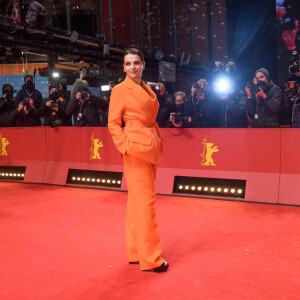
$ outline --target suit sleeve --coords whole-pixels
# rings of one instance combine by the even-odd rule
[[[124,103],[121,91],[114,88],[112,91],[110,99],[108,119],[108,128],[112,137],[113,141],[117,148],[122,154],[126,153],[128,140],[121,126],[122,124],[122,116],[124,109]]]

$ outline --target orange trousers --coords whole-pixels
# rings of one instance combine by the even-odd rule
[[[159,266],[165,261],[161,257],[161,247],[156,214],[156,197],[155,186],[156,166],[127,154],[123,154],[123,160],[124,168],[128,189],[127,209],[126,218],[126,242],[128,257],[129,261],[139,261],[141,270],[148,270]]]

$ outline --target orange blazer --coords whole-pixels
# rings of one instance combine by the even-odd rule
[[[122,155],[126,153],[150,163],[158,165],[160,164],[160,155],[162,151],[162,140],[160,134],[158,125],[156,122],[156,116],[158,112],[159,104],[156,96],[149,86],[142,81],[142,86],[139,85],[128,76],[127,76],[124,81],[113,88],[110,99],[108,121],[108,127],[114,143]],[[125,123],[125,128],[122,128],[122,119]]]

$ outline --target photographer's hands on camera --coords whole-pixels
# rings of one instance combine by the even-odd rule
[[[30,99],[29,102],[29,106],[24,104],[23,102],[20,102],[18,106],[18,112],[21,112],[23,110],[26,115],[28,115],[31,109],[32,111],[35,107],[32,99]]]
[[[267,97],[267,96],[264,91],[260,86],[259,89],[259,93],[258,91],[255,95],[260,97],[264,99],[268,98]],[[247,96],[248,99],[252,99],[252,94],[250,89],[247,85],[245,88],[245,89]]]

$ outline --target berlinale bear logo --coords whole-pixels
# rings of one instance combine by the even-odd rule
[[[219,150],[217,146],[215,146],[213,147],[214,144],[212,143],[208,143],[207,141],[207,137],[206,134],[202,142],[203,146],[203,153],[201,154],[202,158],[201,166],[216,166],[212,157],[213,153],[218,152]]]
[[[6,138],[2,137],[2,135],[0,132],[0,156],[8,156],[8,154],[6,148],[10,143],[9,142]]]
[[[94,133],[92,133],[91,138],[90,138],[92,142],[90,150],[90,159],[101,159],[99,152],[99,148],[100,148],[104,147],[102,141],[101,143],[99,139],[94,138]]]

